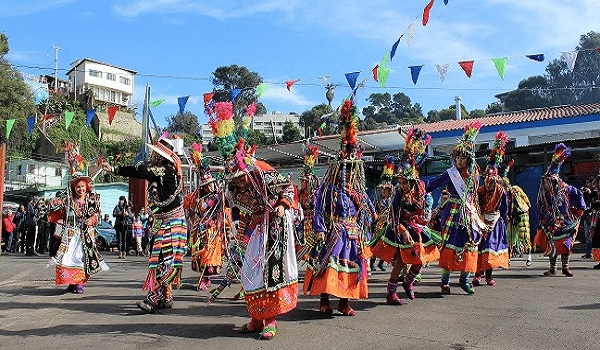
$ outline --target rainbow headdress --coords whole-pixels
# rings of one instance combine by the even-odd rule
[[[563,143],[558,143],[555,147],[554,153],[550,164],[544,176],[550,177],[554,176],[558,177],[561,167],[564,162],[571,154],[571,149]]]
[[[341,109],[339,121],[341,128],[341,140],[339,156],[340,159],[349,160],[359,160],[362,154],[362,150],[358,147],[357,128],[359,119],[357,113],[356,107],[351,100],[345,100]]]
[[[475,141],[479,133],[480,129],[482,125],[480,121],[474,121],[465,126],[463,136],[462,138],[458,140],[458,144],[454,148],[452,155],[453,158],[459,155],[464,155],[474,159],[475,155],[474,149],[475,147]]]
[[[408,179],[419,179],[418,167],[422,164],[426,157],[426,148],[431,140],[431,136],[425,133],[421,130],[417,128],[411,128],[406,137],[404,151],[400,160],[396,175]]]
[[[382,180],[378,186],[379,187],[393,187],[392,182],[394,174],[394,157],[389,154],[385,156],[384,160],[384,164],[382,174],[381,176]]]
[[[83,158],[79,152],[79,146],[74,143],[70,141],[66,141],[62,144],[65,151],[65,159],[69,166],[69,184],[74,185],[76,181],[83,180],[90,184],[92,183],[92,178],[87,175],[87,162]]]
[[[198,170],[198,174],[200,183],[199,186],[203,186],[215,180],[212,176],[210,170],[207,159],[203,156],[202,151],[202,145],[194,142],[194,143],[190,145],[189,151],[191,160],[195,165]]]
[[[305,156],[304,157],[304,174],[314,174],[314,166],[316,161],[318,157],[318,146],[312,144],[310,139],[308,139],[304,142],[303,147]]]
[[[218,102],[213,105],[212,112],[209,121],[211,125],[212,131],[216,144],[221,152],[221,154],[226,160],[232,157],[235,151],[235,146],[237,142],[235,135],[235,125],[233,117],[233,107],[231,102]]]
[[[495,141],[489,156],[486,172],[492,170],[496,176],[498,174],[498,169],[503,161],[503,157],[505,152],[505,148],[508,137],[503,131],[498,131],[495,137]]]

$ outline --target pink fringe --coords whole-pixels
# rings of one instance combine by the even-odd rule
[[[148,273],[147,277],[143,285],[142,290],[150,291],[154,291],[156,288],[156,272],[154,269],[150,269]]]

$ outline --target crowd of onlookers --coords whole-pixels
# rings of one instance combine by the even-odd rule
[[[60,246],[61,238],[54,235],[55,231],[55,224],[49,222],[48,218],[50,199],[30,197],[25,204],[21,204],[15,211],[11,206],[4,209],[2,215],[2,252],[22,253],[28,256],[38,255],[47,253],[53,257]],[[147,255],[152,226],[154,221],[152,215],[144,208],[135,213],[125,197],[121,196],[118,203],[113,212],[114,225],[109,214],[104,214],[101,219],[115,228],[117,243],[116,248],[119,252],[119,258],[124,258],[126,254]]]

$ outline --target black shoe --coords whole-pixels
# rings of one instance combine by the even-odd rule
[[[593,256],[590,254],[586,254],[581,257],[583,259],[589,259]]]
[[[139,308],[146,313],[154,313],[156,310],[156,305],[153,303],[145,299],[141,301],[138,301],[136,304],[138,308]]]
[[[174,304],[172,299],[168,299],[160,302],[159,303],[157,306],[157,309],[172,309]]]
[[[598,264],[593,266],[593,269],[600,269],[600,263]]]
[[[386,271],[386,269],[384,265],[384,262],[382,261],[380,261],[378,265],[377,265],[381,271]]]

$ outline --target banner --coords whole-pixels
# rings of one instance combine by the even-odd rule
[[[438,75],[442,83],[443,83],[449,67],[449,63],[443,63],[441,64],[437,64],[435,65],[438,73]]]
[[[393,58],[396,52],[398,46],[401,40],[404,35],[405,34],[402,34],[397,41],[393,44],[390,55],[390,60],[393,60]]]
[[[187,96],[180,97],[178,98],[179,112],[181,114],[183,114],[185,109],[186,104],[190,96],[189,95]]]
[[[68,129],[74,117],[74,114],[76,114],[72,111],[66,111],[65,114],[65,123],[66,129]]]
[[[10,120],[6,120],[6,136],[7,140],[9,139],[9,135],[10,135],[12,129],[15,122],[15,119],[8,119]]]
[[[468,77],[470,78],[471,77],[474,61],[472,60],[470,61],[463,61],[459,62],[460,67],[461,67],[467,76]]]
[[[233,103],[238,96],[241,92],[242,90],[238,88],[235,88],[230,90],[230,94],[231,102]]]
[[[411,77],[414,85],[416,85],[420,72],[423,66],[421,65],[419,66],[411,66],[409,67],[411,72]]]
[[[532,60],[540,62],[543,62],[545,58],[544,54],[535,54],[533,55],[526,55],[526,57],[530,58]]]
[[[423,26],[426,26],[428,22],[430,14],[430,11],[433,5],[435,0],[431,0],[426,6],[424,9],[422,22]]]
[[[256,93],[258,98],[259,98],[264,94],[267,89],[267,85],[263,83],[264,84],[259,84],[256,88]]]
[[[166,100],[163,99],[160,99],[150,102],[150,105],[154,108],[158,107],[161,104]]]
[[[212,99],[213,98],[215,93],[213,92],[209,93],[204,93],[203,96],[203,100],[205,105],[209,103]]]
[[[361,72],[353,72],[349,73],[346,73],[345,76],[350,87],[353,92],[354,92],[356,85],[357,78],[360,73]]]
[[[561,58],[563,60],[566,62],[567,66],[571,72],[573,72],[578,53],[578,51],[571,51],[567,52],[563,52]]]

